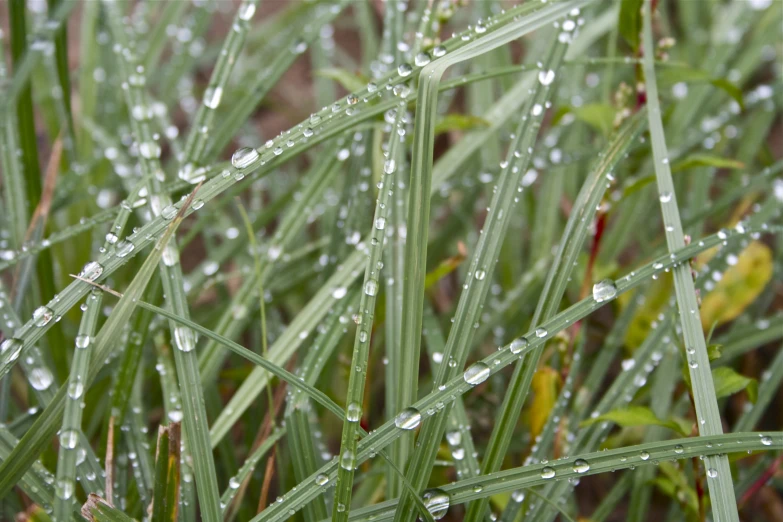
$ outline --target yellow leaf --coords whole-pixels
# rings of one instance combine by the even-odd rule
[[[557,399],[560,377],[559,373],[555,370],[549,367],[541,367],[535,374],[531,384],[534,394],[531,410],[530,418],[531,428],[531,438],[534,439],[540,434]]]
[[[739,255],[736,263],[725,271],[722,278],[711,292],[704,297],[701,306],[701,320],[705,329],[709,329],[715,322],[719,325],[732,320],[741,314],[749,304],[757,298],[771,278],[773,267],[771,250],[764,244],[758,241],[754,241],[747,246],[743,252]]]
[[[645,296],[643,303],[639,305],[630,323],[624,339],[625,345],[631,354],[647,338],[652,328],[652,324],[659,320],[659,315],[669,301],[673,287],[671,273],[667,272],[659,273],[658,279],[652,282]],[[631,296],[629,292],[628,297],[629,300]]]

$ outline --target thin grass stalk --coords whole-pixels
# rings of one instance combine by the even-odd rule
[[[612,301],[611,299],[597,303],[592,297],[588,297],[565,310],[539,326],[547,331],[547,336],[539,337],[530,331],[525,337],[529,339],[527,348],[518,353],[511,352],[509,344],[480,361],[492,374],[517,361],[519,356],[535,350],[558,332]],[[641,285],[652,277],[691,257],[724,241],[736,240],[758,229],[747,229],[742,232],[734,231],[709,236],[678,251],[674,258],[669,255],[662,255],[630,274],[617,280],[617,296]],[[253,522],[282,520],[288,517],[291,509],[298,510],[308,501],[322,492],[313,485],[317,474],[324,474],[332,479],[336,476],[338,464],[336,459],[323,467],[297,487],[282,496],[283,500],[271,506],[254,518]],[[396,427],[393,421],[387,421],[358,443],[356,458],[357,465],[376,454],[378,450],[384,448],[405,431]],[[449,402],[451,396],[464,393],[474,387],[459,375],[444,385],[442,389],[435,390],[415,403],[413,407],[427,417],[429,408],[434,413],[436,404]],[[768,231],[777,231],[779,227],[769,226]]]
[[[256,11],[258,0],[244,0],[240,5],[235,15],[229,32],[223,43],[219,56],[211,75],[201,103],[192,122],[186,140],[182,157],[178,158],[181,166],[178,175],[182,179],[194,184],[203,181],[203,175],[199,176],[198,166],[210,135],[211,128],[215,117],[215,112],[220,106],[225,88],[231,75],[234,66],[242,50],[249,25]]]
[[[723,432],[701,320],[690,266],[686,263],[673,268],[675,289],[692,385],[699,433],[703,435],[717,435]],[[643,67],[646,89],[650,130],[655,169],[667,242],[670,252],[685,246],[685,242],[672,179],[662,121],[652,54],[653,45],[651,0],[644,0],[643,44],[645,49]],[[739,520],[728,457],[712,456],[706,459],[705,466],[708,472],[708,485],[713,512],[717,521],[735,521]]]
[[[396,160],[398,147],[404,136],[403,120],[405,112],[405,105],[403,101],[397,109],[395,121],[390,127],[388,156],[383,166],[383,175],[378,185],[378,195],[373,218],[369,249],[366,262],[358,313],[358,327],[356,332],[350,369],[345,415],[346,420],[343,424],[340,449],[340,468],[337,479],[332,519],[336,521],[345,521],[350,510],[355,462],[355,453],[358,436],[357,428],[362,416],[362,407],[368,367],[369,351],[373,327],[375,303],[381,287],[381,262],[386,235],[386,224],[388,217],[388,209],[394,189],[394,176],[397,166]]]
[[[708,457],[728,452],[744,453],[748,451],[772,451],[783,447],[783,432],[750,433],[728,434],[713,436],[675,439],[583,454],[560,459],[555,462],[519,467],[460,481],[440,488],[450,498],[449,505],[451,506],[500,494],[516,489],[528,489],[558,481],[581,479],[588,476],[644,466],[652,466],[663,460],[678,460],[704,456]],[[392,500],[356,511],[349,520],[354,521],[367,520],[390,521],[397,501]]]
[[[407,243],[403,287],[403,310],[400,339],[400,366],[409,370],[401,376],[397,408],[407,407],[414,402],[417,394],[417,372],[410,370],[418,368],[421,337],[423,295],[426,266],[433,156],[434,128],[437,105],[438,84],[447,67],[496,48],[566,13],[582,4],[569,2],[524,17],[455,52],[446,55],[445,59],[425,66],[419,84],[410,183],[409,212],[407,220]],[[457,314],[460,318],[450,333],[444,358],[449,362],[441,367],[435,384],[440,384],[464,365],[468,350],[452,345],[451,338],[465,346],[471,338],[473,321],[468,320],[476,315],[488,287],[487,273],[491,274],[498,253],[491,247],[495,244],[500,248],[500,236],[507,226],[508,217],[497,219],[512,207],[513,195],[522,172],[512,172],[507,186],[498,188],[488,218],[489,225],[500,226],[500,234],[485,233],[482,237],[471,265],[469,278],[475,277],[461,297]],[[425,425],[421,435],[423,442],[417,450],[407,476],[416,489],[421,489],[425,484],[435,455],[434,451],[444,431],[446,415],[439,415],[437,424],[431,423]],[[396,519],[407,520],[412,514],[409,497],[403,494]],[[411,444],[401,443],[398,447],[399,461],[406,461],[411,452]],[[527,157],[526,148],[532,145],[535,135],[526,134],[519,152],[522,157]],[[539,126],[544,106],[539,106],[538,111],[530,113]],[[509,150],[507,161],[516,165],[515,150]],[[455,371],[450,371],[452,357],[455,363]]]

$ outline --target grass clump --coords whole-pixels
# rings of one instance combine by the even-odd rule
[[[694,520],[773,520],[780,510],[778,470],[783,439],[777,404],[783,375],[781,297],[783,188],[780,131],[779,3],[764,0],[667,4],[650,0],[525,2],[373,1],[123,3],[55,0],[43,5],[11,0],[0,44],[0,161],[3,195],[0,216],[0,517],[45,520],[376,520]]]

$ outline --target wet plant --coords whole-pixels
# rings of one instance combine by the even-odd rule
[[[783,6],[771,1],[687,2],[567,0],[518,3],[409,0],[97,2],[9,0],[0,40],[0,316],[0,518],[34,520],[396,520],[672,520],[772,520],[780,510],[781,419],[778,406],[783,370],[781,297],[783,202],[779,23]]]

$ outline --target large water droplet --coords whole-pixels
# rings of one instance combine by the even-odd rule
[[[211,109],[216,109],[220,104],[222,98],[223,88],[219,86],[207,88],[205,92],[203,100],[203,104],[207,107]]]
[[[679,444],[674,447],[674,451],[676,454],[680,454],[684,453],[684,449],[683,446]]]
[[[554,469],[551,467],[547,466],[541,469],[541,477],[545,479],[550,479],[555,477],[556,473]]]
[[[84,390],[84,386],[82,382],[77,380],[69,383],[68,390],[68,394],[71,399],[75,400],[79,399],[82,395]]]
[[[340,458],[340,465],[343,469],[351,471],[355,469],[355,457],[354,453],[350,450],[345,450],[342,454]]]
[[[575,459],[573,466],[573,471],[577,473],[583,473],[587,472],[590,468],[589,464],[586,460],[582,459]]]
[[[23,347],[23,342],[14,338],[10,338],[3,341],[0,345],[0,354],[4,355],[4,360],[7,362],[11,362],[17,359]]]
[[[603,302],[614,298],[617,294],[617,289],[615,283],[609,279],[605,279],[595,284],[594,284],[592,289],[593,297],[596,302]]]
[[[196,340],[195,335],[191,329],[183,326],[176,326],[174,329],[174,339],[177,349],[183,352],[190,352],[196,347]]]
[[[424,505],[435,520],[439,520],[443,518],[448,511],[450,504],[450,498],[448,494],[442,490],[437,488],[433,488],[424,492],[422,497]]]
[[[75,448],[78,442],[78,435],[77,431],[73,430],[65,430],[60,433],[59,437],[60,445],[65,448],[70,449]]]
[[[231,159],[231,162],[234,167],[238,169],[243,169],[247,167],[257,159],[259,155],[255,148],[243,147],[234,152]]]
[[[709,468],[707,471],[707,476],[710,478],[717,478],[718,476],[718,471],[714,468]]]
[[[82,278],[90,281],[94,281],[96,279],[102,274],[103,270],[103,266],[95,261],[91,261],[86,264],[82,270],[79,275]]]
[[[484,362],[477,362],[465,370],[463,377],[465,382],[474,386],[483,382],[490,376],[490,369]]]
[[[400,76],[405,77],[409,76],[412,72],[412,68],[410,64],[404,63],[399,65],[397,71]]]
[[[764,445],[767,446],[772,445],[773,442],[771,437],[769,436],[763,436],[760,438],[760,442]]]
[[[518,354],[524,350],[529,344],[528,340],[524,337],[520,337],[512,341],[510,345],[510,351],[514,354]]]
[[[74,482],[69,479],[59,479],[56,484],[55,491],[56,495],[60,498],[66,500],[70,499],[73,495],[74,491]]]
[[[51,385],[53,381],[53,375],[49,370],[43,367],[38,367],[31,370],[28,377],[30,383],[33,388],[40,391],[48,389]]]
[[[131,242],[126,240],[124,240],[117,243],[115,252],[117,257],[123,258],[127,256],[135,249],[135,245]]]
[[[555,77],[555,72],[552,70],[547,70],[545,71],[540,71],[538,75],[538,80],[542,85],[546,86],[550,85],[553,81]]]
[[[422,52],[417,54],[414,60],[414,64],[417,66],[424,66],[431,62],[431,57],[428,53],[424,52]]]
[[[228,484],[231,489],[237,489],[239,488],[241,484],[239,480],[235,477],[231,477],[229,480],[229,484]]]
[[[536,328],[535,333],[536,337],[540,338],[544,338],[548,335],[548,331],[544,328]]]
[[[364,289],[365,293],[370,296],[375,296],[377,293],[378,289],[378,285],[377,281],[373,280],[368,280],[365,284]]]
[[[54,316],[53,311],[49,308],[45,306],[41,306],[34,311],[32,316],[35,326],[42,327],[46,325],[51,321]]]
[[[357,402],[352,402],[347,406],[346,411],[346,419],[350,422],[356,422],[360,420],[362,415],[362,410],[361,405]]]
[[[400,412],[395,418],[395,424],[399,429],[410,430],[414,429],[421,423],[421,414],[416,408],[410,407]]]
[[[329,476],[325,474],[322,473],[317,475],[315,479],[315,483],[320,486],[326,485],[329,481]]]

